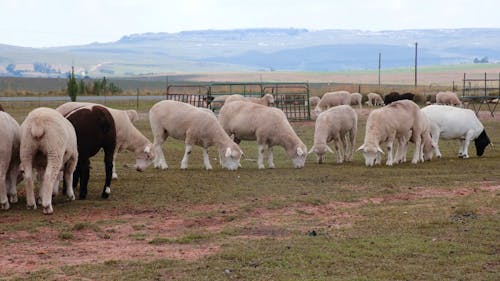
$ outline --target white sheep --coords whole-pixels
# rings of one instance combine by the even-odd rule
[[[438,142],[440,138],[447,139],[457,139],[460,141],[460,145],[458,153],[460,158],[468,158],[468,147],[471,140],[474,140],[476,148],[477,156],[482,156],[486,147],[491,143],[486,133],[483,125],[472,110],[443,105],[429,105],[420,110],[429,118],[431,125],[431,133],[433,141],[435,144],[435,152],[437,157],[441,158],[441,153],[438,146]]]
[[[19,167],[20,161],[19,157],[20,139],[20,127],[16,120],[7,113],[0,110],[0,191],[0,209],[4,210],[8,210],[10,206],[9,203],[15,203],[18,201],[16,188],[17,182],[17,177],[19,173]]]
[[[365,160],[366,166],[372,166],[381,162],[381,155],[384,153],[380,145],[385,142],[388,152],[386,165],[392,166],[394,162],[393,153],[393,144],[396,139],[400,144],[400,149],[410,139],[414,140],[416,148],[413,156],[412,163],[417,164],[422,158],[421,154],[422,136],[425,124],[422,114],[417,104],[412,101],[406,100],[400,100],[378,109],[373,110],[368,117],[366,127],[364,142],[357,150],[362,150]],[[402,159],[401,155],[396,154],[396,159]]]
[[[240,140],[256,140],[258,147],[258,160],[257,162],[259,170],[264,168],[263,158],[264,148],[267,144],[268,150],[268,164],[269,168],[275,168],[273,157],[273,147],[277,145],[281,146],[285,149],[287,154],[291,158],[295,168],[303,168],[307,154],[307,148],[294,131],[287,119],[283,111],[279,109],[242,101],[234,101],[224,105],[219,114],[218,119],[223,128],[229,135],[233,135]]]
[[[99,105],[105,107],[112,115],[115,123],[116,133],[116,145],[113,160],[113,173],[112,178],[117,179],[118,178],[115,167],[116,167],[115,162],[117,154],[123,150],[128,150],[134,152],[136,157],[136,163],[135,167],[137,171],[142,171],[148,167],[152,162],[154,158],[153,148],[153,144],[134,126],[132,122],[134,114],[131,111],[114,109],[99,104],[82,102],[67,102],[55,109],[60,112],[64,116],[78,108],[91,105]]]
[[[314,144],[309,153],[314,152],[317,156],[318,162],[319,164],[323,163],[323,157],[328,152],[333,152],[328,145],[329,142],[334,141],[337,154],[337,163],[341,163],[345,161],[352,161],[352,159],[357,131],[357,114],[350,106],[344,105],[333,107],[319,114],[318,118],[316,119],[314,137]],[[342,143],[342,149],[338,146]],[[348,137],[350,141],[346,141]]]
[[[436,103],[439,105],[444,105],[461,106],[462,104],[456,93],[448,91],[444,92],[440,92],[436,94]]]
[[[30,112],[20,127],[20,154],[21,164],[24,171],[24,175],[27,205],[28,208],[36,208],[34,192],[33,173],[33,168],[37,170],[42,181],[39,193],[44,214],[53,214],[52,201],[52,194],[57,192],[57,187],[59,180],[59,173],[62,169],[66,188],[66,194],[71,200],[75,200],[72,184],[73,173],[76,167],[78,158],[77,141],[75,130],[71,123],[58,112],[53,109],[41,107]]]
[[[368,106],[372,107],[373,106],[383,106],[384,104],[382,97],[379,94],[375,93],[372,92],[367,94],[368,101],[366,102]]]
[[[272,94],[266,93],[268,94],[266,94],[259,98],[253,97],[245,97],[241,95],[237,94],[230,95],[230,96],[226,98],[224,104],[226,104],[235,101],[248,101],[266,106],[272,106],[275,102],[274,98]]]
[[[318,114],[323,111],[331,107],[341,105],[350,105],[351,100],[350,93],[347,91],[336,91],[334,92],[329,92],[324,94],[317,105],[314,111]]]
[[[318,113],[313,109],[316,107],[320,100],[320,97],[316,96],[311,96],[309,99],[310,116],[311,120],[316,120],[318,115]]]
[[[125,110],[125,111],[127,114],[131,122],[134,123],[139,120],[139,115],[137,111],[133,109],[128,109],[130,110]]]
[[[157,168],[168,169],[161,146],[168,136],[185,141],[185,153],[181,163],[181,169],[187,169],[189,157],[193,145],[201,146],[203,150],[203,159],[205,167],[208,171],[212,169],[209,159],[208,150],[209,146],[216,146],[218,151],[222,167],[232,170],[238,169],[241,157],[243,153],[237,144],[232,141],[219,124],[213,112],[205,108],[198,108],[185,103],[164,100],[157,103],[150,109],[149,114],[150,123],[154,138],[155,159],[153,164]]]
[[[351,93],[350,96],[351,100],[350,101],[350,105],[359,105],[359,109],[362,109],[362,95],[359,93]]]

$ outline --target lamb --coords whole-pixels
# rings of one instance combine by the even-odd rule
[[[392,166],[394,162],[393,153],[393,143],[397,138],[400,144],[412,139],[415,143],[416,148],[411,162],[416,165],[422,158],[421,154],[422,136],[425,124],[419,108],[414,102],[407,100],[397,101],[378,109],[373,110],[368,117],[366,126],[366,130],[364,142],[357,150],[362,150],[365,160],[365,166],[372,166],[381,162],[381,155],[384,153],[380,146],[382,143],[386,143],[388,153],[386,165]],[[403,159],[397,153],[396,159]]]
[[[307,148],[296,134],[288,121],[284,112],[280,109],[242,101],[234,101],[223,106],[219,114],[218,119],[220,123],[228,135],[233,135],[237,138],[243,140],[256,140],[258,147],[258,160],[257,162],[259,170],[265,168],[263,161],[264,146],[268,146],[268,164],[269,168],[275,168],[273,157],[273,146],[279,145],[285,149],[287,154],[291,159],[295,168],[303,168],[307,154]]]
[[[230,96],[226,98],[224,104],[238,100],[239,101],[248,101],[259,104],[267,106],[271,106],[275,103],[274,98],[272,94],[267,93],[260,98],[250,97],[245,97],[241,95],[237,94],[230,95]]]
[[[335,148],[337,153],[337,163],[341,163],[345,161],[352,161],[352,157],[354,152],[354,147],[357,130],[357,114],[350,106],[344,105],[339,105],[320,113],[316,121],[314,136],[314,144],[309,153],[309,154],[313,152],[317,155],[318,164],[322,164],[324,155],[328,152],[333,152],[327,143],[333,140],[335,144]],[[342,142],[342,149],[339,148],[339,143]],[[347,138],[349,138],[349,148],[348,150]]]
[[[337,91],[335,92],[329,92],[324,94],[317,105],[314,111],[318,114],[323,111],[331,107],[339,105],[350,105],[351,100],[350,93],[347,91]]]
[[[392,92],[390,93],[384,97],[384,104],[387,105],[395,101],[402,100],[409,100],[413,101],[415,95],[411,93],[408,93],[400,94],[397,92]]]
[[[460,139],[460,145],[458,154],[460,158],[469,158],[468,151],[468,147],[471,140],[474,140],[476,149],[476,156],[482,156],[486,147],[491,143],[489,138],[487,135],[483,125],[472,110],[443,105],[430,105],[420,109],[429,119],[431,123],[431,133],[433,141],[436,145],[435,150],[436,155],[439,159],[442,156],[438,146],[439,138],[446,139]]]
[[[462,104],[456,93],[447,91],[445,92],[440,92],[436,94],[436,103],[442,105],[448,105],[457,106],[461,106]]]
[[[154,158],[153,145],[132,123],[130,116],[126,111],[110,108],[99,104],[82,102],[67,102],[56,108],[61,114],[65,115],[77,108],[85,106],[96,105],[102,106],[110,112],[114,119],[116,131],[116,145],[113,157],[113,171],[112,178],[117,179],[118,178],[115,167],[116,167],[115,162],[117,154],[123,150],[128,150],[134,152],[136,157],[136,162],[135,167],[137,171],[142,171],[148,167],[152,162]]]
[[[36,208],[33,179],[33,168],[37,170],[39,175],[42,179],[40,190],[41,203],[44,214],[53,214],[52,201],[52,192],[57,193],[57,187],[59,176],[59,171],[63,169],[64,182],[66,186],[66,195],[73,201],[75,197],[72,186],[72,176],[77,164],[78,157],[77,142],[76,134],[72,124],[59,113],[53,109],[42,107],[30,112],[20,127],[20,156],[22,168],[24,169],[24,175],[27,205],[28,208]]]
[[[309,104],[310,108],[312,108],[316,107],[320,100],[320,97],[316,96],[311,96],[309,99]]]
[[[18,201],[16,188],[17,182],[17,177],[19,173],[19,167],[20,161],[19,157],[20,139],[20,127],[16,120],[7,113],[0,110],[0,135],[2,136],[0,139],[0,209],[4,210],[8,210],[10,207],[9,203],[15,203]]]
[[[350,105],[359,105],[359,109],[362,109],[362,95],[359,93],[352,93],[350,94],[351,102],[350,100]]]
[[[367,94],[368,102],[367,100],[367,105],[371,107],[374,106],[383,106],[384,104],[382,97],[378,94],[376,93],[369,93]]]
[[[208,170],[212,169],[209,159],[208,152],[208,148],[215,145],[217,147],[222,167],[232,170],[237,170],[240,164],[240,160],[243,153],[237,144],[232,141],[219,124],[213,112],[205,108],[198,108],[191,105],[179,102],[165,100],[157,103],[150,109],[149,113],[150,123],[154,138],[154,148],[156,157],[154,161],[154,168],[168,169],[161,146],[168,136],[185,141],[185,153],[181,163],[181,169],[187,169],[189,157],[193,145],[201,146],[203,150],[203,159],[205,168]]]

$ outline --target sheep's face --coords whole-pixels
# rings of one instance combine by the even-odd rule
[[[240,166],[240,161],[243,154],[242,150],[237,146],[236,145],[231,147],[227,147],[225,151],[220,153],[221,163],[222,167],[225,168],[229,170],[237,170]]]
[[[368,166],[373,166],[380,163],[381,157],[383,153],[382,149],[379,147],[365,147],[363,144],[357,151],[361,150],[365,159],[365,165]]]
[[[427,138],[423,140],[423,155],[424,161],[428,161],[432,160],[432,159],[436,145],[429,136],[428,140]]]
[[[318,163],[321,164],[322,164],[324,159],[324,155],[328,153],[326,152],[330,152],[333,153],[333,152],[330,147],[325,144],[320,144],[322,145],[314,145],[309,152],[309,153],[313,153],[314,152],[316,154]]]
[[[142,151],[136,154],[136,164],[135,166],[137,171],[141,172],[145,170],[152,162],[154,158],[154,155],[151,144],[148,144]]]
[[[305,145],[299,145],[301,146],[297,146],[297,147],[293,156],[292,157],[292,161],[295,169],[296,168],[303,168],[305,164],[305,162],[307,155],[307,149]]]

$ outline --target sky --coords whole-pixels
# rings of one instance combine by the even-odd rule
[[[336,29],[385,30],[463,28],[500,28],[500,0],[79,0],[0,0],[0,44],[4,44],[28,47],[45,47],[88,44],[94,42],[109,42],[118,40],[125,35],[150,32],[166,32],[173,33],[190,30],[258,28],[306,28],[310,30]]]

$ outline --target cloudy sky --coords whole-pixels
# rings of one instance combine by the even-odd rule
[[[258,27],[305,28],[313,30],[332,29],[389,30],[410,29],[488,27],[500,28],[500,0],[115,0],[0,0],[0,44],[36,47],[71,45],[115,41],[125,35],[148,32],[177,32],[187,30],[253,28]]]

